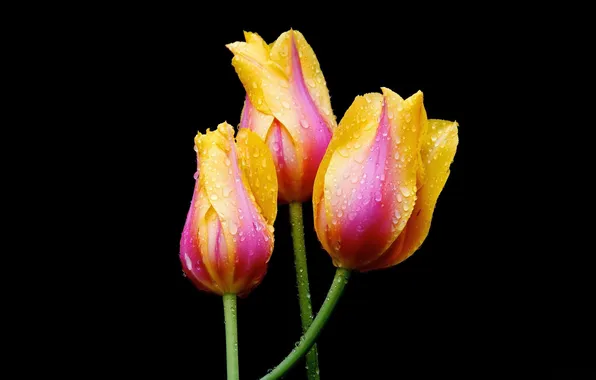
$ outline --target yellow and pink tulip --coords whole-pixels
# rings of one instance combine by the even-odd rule
[[[280,35],[276,41],[269,45],[257,34],[245,32],[246,42],[235,42],[226,46],[234,53],[232,62],[247,94],[239,128],[246,128],[254,131],[265,141],[273,155],[278,178],[280,202],[303,202],[310,199],[316,173],[336,126],[336,121],[330,105],[330,99],[325,80],[314,52],[301,33],[293,29]]]
[[[313,193],[313,202],[316,233],[324,248],[331,256],[335,266],[352,270],[365,271],[393,266],[404,260],[418,249],[428,234],[435,205],[449,175],[449,167],[453,160],[458,142],[457,123],[440,120],[428,120],[424,109],[422,92],[418,92],[405,100],[391,90],[383,88],[381,93],[372,93],[357,97],[342,119],[333,136],[316,176]]]
[[[184,272],[199,289],[222,295],[226,293],[246,295],[260,282],[265,274],[274,243],[273,226],[277,211],[277,180],[272,156],[264,142],[252,131],[245,129],[239,131],[235,142],[233,127],[226,123],[221,123],[216,130],[196,135],[195,148],[197,152],[198,169],[194,192],[180,244],[180,258]]]

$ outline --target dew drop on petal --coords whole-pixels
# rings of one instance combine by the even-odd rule
[[[230,221],[229,224],[229,230],[230,234],[235,235],[237,233],[238,229],[236,223],[234,221]]]
[[[375,201],[380,202],[382,198],[382,195],[380,191],[377,191],[375,194]]]

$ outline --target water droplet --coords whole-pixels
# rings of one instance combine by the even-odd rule
[[[300,124],[303,128],[307,129],[309,128],[309,124],[307,120],[303,119],[300,120]]]
[[[258,86],[256,82],[252,82],[252,87],[256,89]]]
[[[314,87],[316,86],[315,82],[311,79],[307,79],[307,83],[310,87]]]
[[[336,192],[336,193],[337,196],[341,196],[342,192],[342,189],[340,188],[338,188]]]
[[[436,136],[432,136],[431,139],[433,142],[436,141],[437,137]]]
[[[406,122],[410,122],[412,118],[412,116],[410,112],[408,112],[405,114],[405,118]]]
[[[281,102],[281,103],[284,108],[289,109],[290,109],[290,104],[288,102],[284,101]]]
[[[323,108],[323,111],[325,115],[329,116],[330,114],[330,110],[327,108]]]
[[[400,190],[402,194],[406,197],[408,197],[411,193],[408,187],[404,186],[400,186]]]
[[[343,148],[340,148],[339,151],[338,151],[341,156],[347,158],[349,156],[348,153],[347,149]]]
[[[265,168],[267,167],[267,159],[265,158],[263,158],[262,163],[262,167]]]
[[[237,233],[238,229],[238,228],[235,222],[231,221],[229,223],[229,230],[230,234],[235,235]]]
[[[199,173],[198,171],[194,173],[193,177],[196,181],[198,179]]]
[[[218,198],[219,197],[215,194],[211,194],[210,199],[213,200],[217,200]]]
[[[339,251],[341,248],[341,243],[340,241],[336,241],[334,245],[334,249],[337,251]]]
[[[354,184],[358,182],[358,178],[357,174],[352,174],[350,180],[350,182]]]
[[[408,203],[406,201],[403,205],[403,207],[404,211],[408,211],[409,209]]]
[[[394,157],[394,159],[397,159],[395,160],[399,159],[399,153],[397,152],[395,152]]]
[[[377,191],[375,194],[375,201],[380,202],[382,198],[382,196],[381,192]]]
[[[389,111],[388,113],[388,117],[390,120],[393,119],[394,115],[392,111]]]

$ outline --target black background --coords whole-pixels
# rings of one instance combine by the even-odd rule
[[[101,350],[102,367],[133,375],[148,374],[166,378],[225,379],[225,349],[222,298],[198,291],[183,275],[178,257],[179,241],[192,194],[196,167],[193,136],[224,121],[237,126],[245,94],[231,63],[232,56],[224,44],[243,39],[242,30],[257,32],[269,43],[291,27],[302,32],[318,57],[331,97],[331,103],[338,122],[357,95],[387,87],[406,97],[422,89],[429,117],[458,121],[460,141],[449,180],[438,201],[428,239],[412,257],[394,268],[362,274],[354,273],[343,296],[318,341],[321,379],[424,378],[432,374],[485,376],[520,365],[567,377],[571,368],[589,365],[594,348],[593,312],[589,308],[591,272],[579,262],[554,264],[550,253],[534,251],[524,233],[514,232],[507,221],[524,218],[523,211],[511,212],[498,194],[512,191],[524,183],[504,181],[506,161],[488,162],[480,152],[507,138],[500,132],[509,119],[495,112],[494,104],[502,104],[504,94],[522,82],[509,77],[512,58],[505,41],[479,18],[425,18],[417,12],[396,13],[400,17],[335,19],[319,17],[314,13],[292,18],[285,10],[282,17],[229,17],[222,11],[182,14],[141,9],[126,15],[125,29],[108,43],[109,56],[97,56],[103,68],[98,78],[116,76],[107,107],[122,113],[106,126],[116,152],[125,154],[127,160],[113,159],[120,170],[109,172],[110,183],[102,185],[121,202],[113,216],[115,240],[100,259],[114,270],[103,282],[110,291],[107,308],[99,308],[98,342],[108,338],[109,348]],[[280,205],[275,225],[276,243],[265,280],[245,299],[239,300],[239,346],[241,378],[258,379],[288,354],[301,334],[287,205]],[[312,226],[312,206],[305,203],[305,226],[313,309],[321,307],[335,270],[327,253],[321,249]],[[302,361],[285,378],[304,379]],[[104,157],[113,157],[108,148]]]

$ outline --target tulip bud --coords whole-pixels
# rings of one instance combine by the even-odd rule
[[[329,94],[315,54],[300,32],[292,30],[284,33],[273,43],[269,46],[258,34],[245,32],[246,42],[235,42],[226,46],[235,54],[232,62],[247,94],[239,128],[247,128],[253,130],[265,141],[273,155],[279,183],[279,201],[284,202],[304,202],[310,198],[317,169],[329,143],[336,121],[331,109]]]
[[[228,123],[222,123],[213,131],[207,131],[204,135],[200,133],[195,137],[195,148],[197,152],[198,170],[194,193],[181,238],[180,258],[184,272],[199,289],[219,294],[230,293],[246,295],[261,281],[266,272],[267,265],[273,249],[273,225],[277,211],[277,183],[273,161],[270,152],[262,140],[250,130],[240,130],[234,142],[234,130]]]
[[[422,93],[418,92],[405,100],[391,90],[383,88],[383,94],[373,93],[357,97],[344,116],[335,132],[317,173],[313,191],[313,208],[316,232],[324,248],[331,256],[335,266],[354,270],[365,271],[393,266],[404,260],[419,248],[429,232],[433,212],[439,195],[445,184],[458,142],[457,123],[440,120],[427,120]]]

